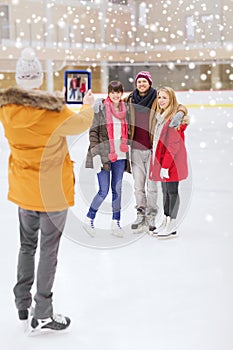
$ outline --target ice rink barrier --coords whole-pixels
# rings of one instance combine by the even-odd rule
[[[211,91],[196,91],[190,90],[188,91],[176,91],[178,102],[184,104],[188,108],[233,108],[233,90]],[[95,99],[100,98],[106,98],[107,94],[105,93],[94,93]],[[69,105],[73,109],[80,109],[80,106],[76,105]],[[131,92],[125,92],[123,97],[127,96]]]

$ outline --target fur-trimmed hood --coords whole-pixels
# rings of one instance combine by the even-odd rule
[[[24,90],[18,87],[12,87],[0,90],[0,108],[4,105],[13,104],[30,107],[34,108],[45,109],[52,111],[60,111],[64,106],[65,102],[65,98],[61,92],[56,92],[52,94],[46,91],[38,90]]]
[[[50,112],[60,112],[65,106],[65,100],[64,95],[60,92],[56,92],[52,94],[46,91],[38,90],[25,90],[21,88],[17,87],[12,87],[0,90],[0,108],[3,108],[3,116],[6,123],[10,123],[12,127],[28,127],[37,123],[40,118],[44,117],[45,113]]]

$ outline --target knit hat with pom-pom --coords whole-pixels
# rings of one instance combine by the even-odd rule
[[[143,78],[147,80],[150,85],[150,87],[153,83],[152,78],[150,72],[146,71],[141,71],[136,75],[135,82],[136,85],[137,81],[139,78]]]
[[[18,60],[16,66],[16,73],[15,77],[16,81],[17,84],[24,89],[33,89],[38,88],[42,85],[43,81],[43,73],[41,64],[37,58],[33,49],[29,48],[27,48],[22,51],[21,56]]]

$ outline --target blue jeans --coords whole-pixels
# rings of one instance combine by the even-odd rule
[[[69,99],[73,98],[74,99],[75,99],[75,95],[77,90],[76,89],[72,89],[70,94]]]
[[[99,191],[93,199],[88,212],[87,217],[94,219],[98,210],[106,197],[107,197],[111,182],[112,198],[112,220],[120,220],[121,201],[122,181],[125,168],[126,164],[126,160],[124,159],[122,160],[118,160],[115,162],[111,162],[111,166],[110,171],[102,170],[97,174],[99,186]],[[109,180],[111,176],[111,181]]]

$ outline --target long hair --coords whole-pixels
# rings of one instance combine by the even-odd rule
[[[157,104],[157,112],[160,114],[164,113],[164,116],[165,120],[166,120],[171,117],[176,113],[181,110],[184,114],[185,115],[187,114],[187,110],[186,107],[178,103],[175,93],[175,91],[170,87],[165,87],[167,86],[160,88],[158,91],[158,96],[161,91],[165,92],[168,96],[169,100],[169,104],[166,110],[160,108],[158,101]]]

